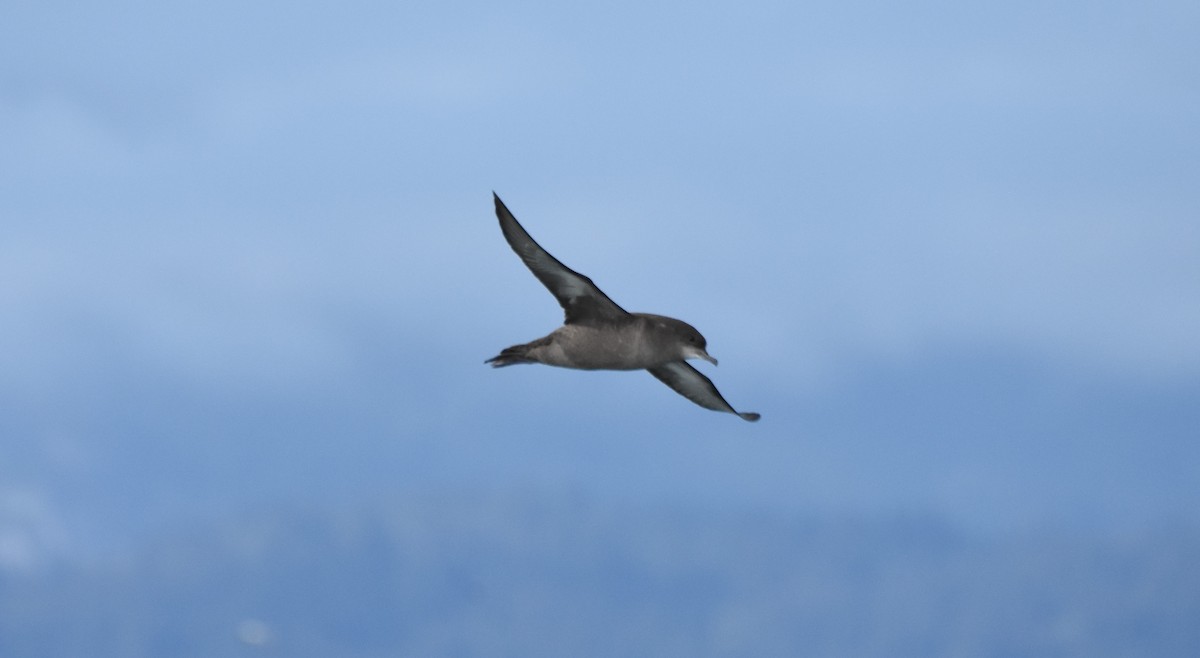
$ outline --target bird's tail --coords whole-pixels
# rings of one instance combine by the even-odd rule
[[[484,361],[496,368],[519,364],[537,363],[536,359],[531,358],[528,354],[531,348],[537,346],[538,340],[534,342],[512,346],[502,350],[499,355]]]

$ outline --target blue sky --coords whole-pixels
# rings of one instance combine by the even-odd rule
[[[163,514],[224,496],[237,502],[329,491],[361,497],[407,478],[426,486],[545,483],[627,495],[843,508],[911,507],[1022,524],[1067,517],[1132,519],[1184,514],[1197,499],[1194,396],[1200,389],[1200,91],[1195,3],[635,3],[589,6],[549,3],[300,3],[283,10],[228,3],[11,3],[0,11],[0,285],[0,390],[9,418],[0,447],[0,523],[27,523],[19,509],[50,509],[69,530],[88,504],[138,502]],[[646,375],[487,368],[481,362],[502,347],[548,333],[562,318],[553,301],[505,246],[491,213],[490,191],[497,190],[537,240],[627,308],[681,317],[701,329],[722,366],[706,370],[735,407],[764,413],[756,426],[694,408]],[[248,486],[256,467],[272,476]]]

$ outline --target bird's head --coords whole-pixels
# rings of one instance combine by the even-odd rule
[[[685,322],[671,318],[662,318],[678,340],[680,358],[684,360],[691,359],[703,359],[717,366],[717,360],[706,352],[707,342],[703,335],[691,325]]]

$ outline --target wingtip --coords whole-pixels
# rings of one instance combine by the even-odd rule
[[[508,211],[507,207],[495,191],[493,191],[493,195],[495,210],[499,217],[502,213],[512,214]]]
[[[740,412],[736,414],[743,419],[747,421],[754,422],[758,421],[761,417],[760,413],[750,412]]]

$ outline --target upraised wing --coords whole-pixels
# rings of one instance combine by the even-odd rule
[[[674,361],[661,366],[648,369],[650,373],[677,392],[698,405],[711,410],[732,413],[748,421],[758,421],[761,414],[750,412],[738,412],[722,397],[711,380],[687,363],[682,361]]]
[[[624,318],[629,314],[604,294],[589,278],[570,269],[542,248],[524,229],[498,196],[494,192],[495,208],[503,234],[510,246],[532,272],[556,298],[564,310],[566,324],[583,324],[608,321]]]

